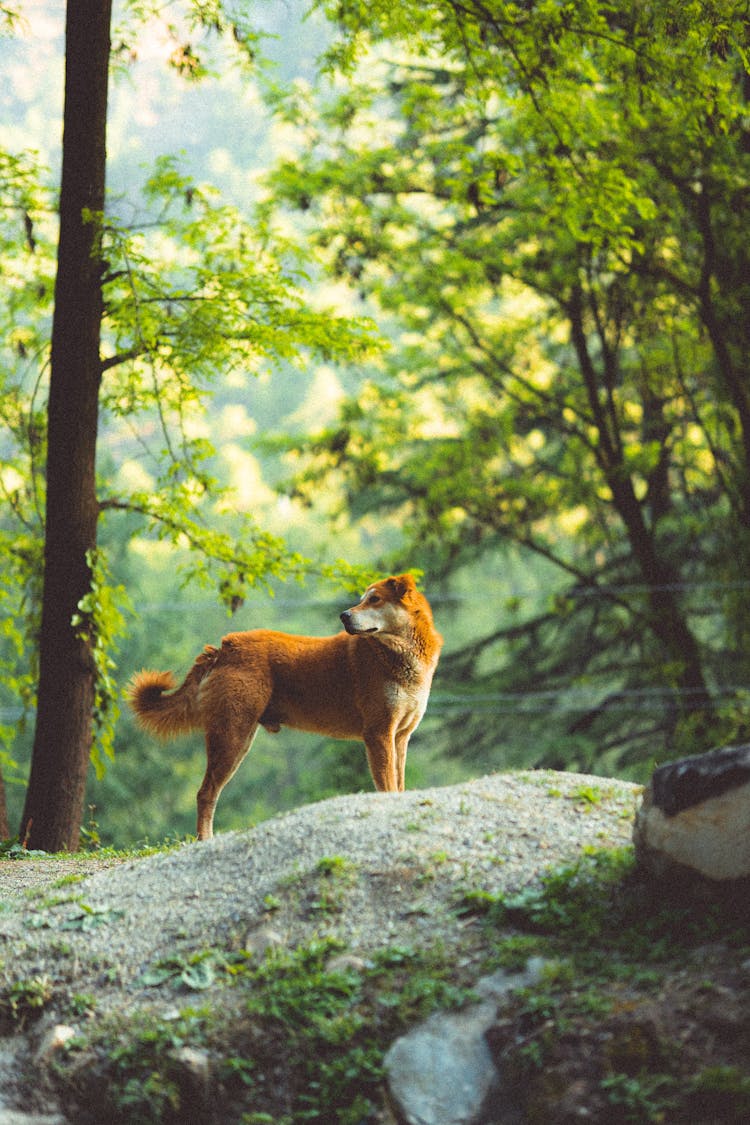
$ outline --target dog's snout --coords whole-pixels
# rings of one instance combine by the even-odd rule
[[[340,614],[340,619],[342,622],[347,633],[351,634],[354,632],[352,622],[351,610],[346,610]]]

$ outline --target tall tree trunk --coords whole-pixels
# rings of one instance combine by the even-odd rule
[[[95,676],[90,644],[78,636],[72,621],[79,603],[90,589],[91,577],[87,554],[95,548],[98,511],[95,483],[95,464],[99,392],[101,376],[100,345],[102,297],[99,217],[104,209],[108,72],[109,68],[111,0],[68,0],[66,19],[66,65],[59,245],[52,338],[48,428],[46,527],[37,718],[31,770],[20,835],[32,847],[49,851],[77,849],[91,746]]]

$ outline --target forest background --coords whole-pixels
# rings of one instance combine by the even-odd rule
[[[108,684],[108,710],[99,732],[87,794],[89,839],[122,846],[191,832],[204,755],[198,738],[157,746],[112,705],[131,673],[144,665],[184,672],[200,648],[228,631],[260,625],[311,633],[332,632],[359,579],[408,566],[419,568],[447,643],[426,718],[411,746],[408,785],[442,784],[489,770],[544,765],[645,779],[657,760],[746,736],[750,501],[748,17],[743,4],[427,4],[418,13],[384,4],[330,6],[341,34],[320,9],[303,20],[303,5],[123,4],[116,17],[108,134],[108,239],[114,258],[107,312],[119,331],[146,334],[150,307],[182,360],[157,391],[157,364],[136,356],[103,401],[97,460],[103,506],[99,583],[109,610],[98,677]],[[58,5],[28,0],[0,43],[3,75],[0,188],[5,306],[2,315],[2,712],[10,823],[19,821],[32,744],[43,503],[44,422],[63,79],[62,15]],[[132,279],[201,269],[204,291],[221,290],[231,270],[219,249],[246,222],[310,298],[294,345],[282,346],[283,333],[219,347],[222,325],[172,323],[170,300],[145,286],[134,303]],[[370,787],[363,753],[354,745],[263,731],[219,806],[221,828],[237,827],[330,793]],[[249,515],[265,561],[204,571],[194,559],[212,552],[211,527],[227,522],[241,540]],[[194,535],[166,534],[168,497],[177,486],[195,508]],[[312,313],[330,306],[352,326],[321,329]],[[279,292],[258,289],[258,303],[285,303]],[[237,273],[248,247],[232,245]]]

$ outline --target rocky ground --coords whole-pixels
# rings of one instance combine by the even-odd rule
[[[459,1002],[460,992],[513,955],[519,965],[536,949],[533,925],[493,915],[499,896],[527,896],[541,886],[545,869],[575,862],[590,850],[628,845],[639,791],[635,786],[579,775],[535,772],[486,777],[464,785],[395,795],[371,793],[337,798],[282,815],[255,828],[124,863],[81,858],[0,862],[0,1010],[6,1035],[0,1055],[0,1125],[13,1125],[12,1113],[37,1113],[58,1121],[268,1122],[278,1125],[313,1119],[349,1124],[395,1120],[376,1053],[432,1006]],[[657,1079],[669,1070],[667,1043],[699,1069],[704,1060],[729,1103],[744,1106],[750,952],[716,934],[677,965],[647,966],[621,987],[596,976],[600,1013],[592,987],[553,968],[547,974],[548,1017],[511,1006],[499,1011],[488,1038],[500,1066],[532,1091],[532,1116],[519,1118],[499,1100],[483,1110],[483,1121],[657,1120],[668,1099]],[[363,1069],[361,1102],[315,1117],[299,1066],[306,1049],[320,1052],[325,1044],[328,1081],[340,1056]],[[297,977],[308,990],[288,1023],[284,1013]],[[96,1089],[104,1100],[89,1119],[81,1108]],[[299,1021],[308,1011],[315,1039],[300,1039]],[[377,1050],[363,1030],[375,1021],[382,1035]],[[335,1006],[351,991],[345,1015]],[[335,1097],[346,1103],[340,1074]],[[264,965],[285,969],[275,979]],[[559,954],[544,950],[553,967]]]

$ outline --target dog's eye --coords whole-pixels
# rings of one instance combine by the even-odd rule
[[[368,604],[378,604],[381,600],[380,596],[376,594],[371,594],[368,599]]]

